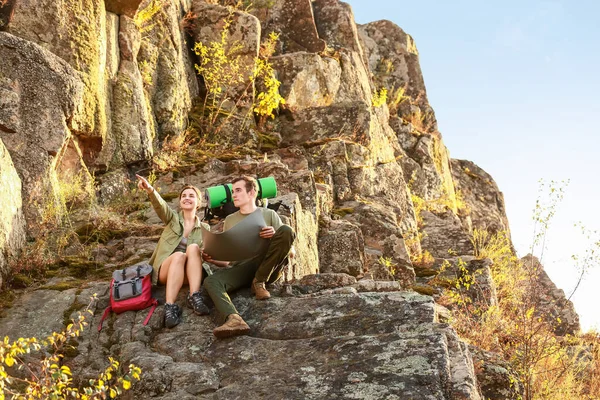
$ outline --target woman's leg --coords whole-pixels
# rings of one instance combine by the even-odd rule
[[[185,274],[187,278],[189,285],[189,289],[190,293],[194,293],[200,290],[201,283],[202,279],[202,273],[203,273],[201,253],[199,246],[196,244],[192,244],[187,246],[186,255],[187,262],[185,268]]]
[[[166,285],[166,303],[174,304],[178,294],[184,282],[185,275],[186,253],[176,252],[172,254],[161,264],[159,276],[159,282]]]

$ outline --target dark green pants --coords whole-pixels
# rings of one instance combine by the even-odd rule
[[[232,263],[232,267],[218,270],[204,280],[204,285],[217,309],[225,319],[228,315],[238,313],[231,301],[228,293],[244,287],[249,287],[252,281],[256,277],[257,281],[269,283],[273,283],[281,277],[283,269],[287,263],[287,257],[295,237],[293,229],[287,225],[282,225],[270,240],[270,244],[265,253],[250,259]]]

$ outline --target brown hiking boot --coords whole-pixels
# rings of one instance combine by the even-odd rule
[[[257,282],[256,278],[255,277],[254,279],[251,286],[251,293],[255,294],[257,300],[263,300],[267,299],[271,297],[270,293],[267,290],[264,282]]]
[[[226,322],[222,325],[218,327],[213,330],[213,334],[218,338],[224,338],[241,335],[245,335],[250,332],[250,328],[242,318],[239,314],[230,314],[227,318]]]

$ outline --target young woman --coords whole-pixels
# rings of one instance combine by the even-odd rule
[[[153,267],[153,284],[166,284],[165,326],[170,329],[181,322],[182,310],[175,302],[180,289],[185,284],[189,284],[189,293],[187,297],[187,304],[198,315],[205,315],[209,313],[209,309],[205,305],[199,292],[203,273],[201,252],[202,242],[201,223],[196,213],[200,205],[200,194],[196,187],[189,185],[184,186],[179,195],[179,202],[180,212],[174,212],[144,177],[137,175],[139,189],[147,192],[152,205],[158,216],[166,225],[149,262]],[[204,228],[210,229],[205,223]]]

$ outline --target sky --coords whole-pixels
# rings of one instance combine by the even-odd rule
[[[492,175],[504,195],[512,239],[519,257],[530,252],[533,234],[533,209],[538,196],[539,180],[570,181],[547,232],[542,262],[554,283],[569,295],[574,289],[579,274],[571,255],[583,256],[600,238],[600,234],[593,234],[589,240],[573,225],[580,222],[590,231],[600,230],[600,46],[600,25],[596,22],[600,11],[600,0],[545,1],[539,0],[517,1],[510,0],[494,1],[458,0],[454,1],[346,0],[352,7],[357,22],[362,24],[382,19],[393,21],[415,39],[429,100],[435,111],[439,129],[452,158],[471,160]],[[600,329],[600,311],[597,306],[600,281],[600,265],[592,264],[572,299],[579,314],[583,330]]]

